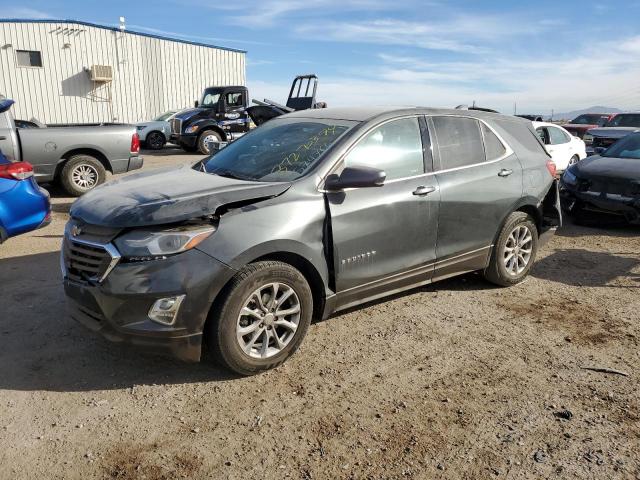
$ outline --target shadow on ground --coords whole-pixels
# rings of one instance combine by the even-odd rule
[[[39,390],[62,392],[128,388],[135,385],[174,384],[231,380],[236,378],[211,363],[188,364],[161,357],[145,354],[137,350],[109,342],[73,321],[66,313],[65,302],[59,264],[58,251],[0,260],[0,283],[3,287],[0,321],[0,365],[4,366],[0,379],[0,389],[32,391]]]
[[[620,288],[619,284],[610,285],[614,281],[619,282],[627,279],[637,283],[632,287],[640,287],[640,274],[632,271],[640,266],[640,254],[635,252],[619,252],[613,253],[592,251],[581,249],[566,249],[557,251],[537,261],[532,271],[533,276],[540,279],[563,283],[572,286],[600,287],[605,286]],[[630,285],[624,285],[626,289]]]

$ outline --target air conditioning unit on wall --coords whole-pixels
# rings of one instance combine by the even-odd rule
[[[90,79],[95,82],[111,82],[113,79],[113,70],[111,66],[107,65],[92,65],[89,71]]]

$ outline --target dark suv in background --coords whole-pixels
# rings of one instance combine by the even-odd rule
[[[64,285],[72,317],[108,338],[159,349],[186,360],[199,361],[203,342],[220,362],[240,374],[251,374],[279,365],[298,348],[312,320],[324,318],[335,312],[401,291],[470,271],[480,271],[492,283],[506,287],[522,281],[531,269],[542,241],[561,223],[555,169],[529,121],[485,112],[414,108],[380,109],[321,109],[301,111],[273,119],[193,167],[186,166],[167,172],[146,172],[118,180],[89,193],[73,205],[66,230],[62,254]]]
[[[640,112],[636,113],[625,113],[617,114],[610,119],[603,127],[590,129],[586,133],[583,138],[587,147],[587,154],[591,155],[605,150],[622,138],[632,133],[640,131]]]

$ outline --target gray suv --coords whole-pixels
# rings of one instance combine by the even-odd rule
[[[388,295],[466,272],[479,271],[492,283],[507,287],[523,280],[531,269],[539,246],[561,223],[558,194],[553,165],[528,121],[492,113],[414,108],[396,109],[310,109],[276,118],[192,167],[141,173],[113,181],[86,194],[73,204],[62,250],[64,285],[72,317],[108,338],[165,352],[184,360],[199,361],[203,343],[222,364],[241,374],[251,374],[280,365],[298,348],[312,320]]]

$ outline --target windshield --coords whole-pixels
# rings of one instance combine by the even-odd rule
[[[204,161],[203,165],[206,172],[245,180],[283,182],[295,180],[303,176],[313,168],[325,151],[356,123],[347,121],[314,119],[272,120],[247,134]]]
[[[203,93],[199,106],[207,108],[217,107],[220,97],[221,93],[221,89],[206,89]]]
[[[570,123],[574,124],[585,125],[604,125],[607,121],[608,117],[603,115],[587,114],[583,114],[573,119]]]
[[[607,127],[640,127],[640,114],[618,114],[612,119],[608,122]]]
[[[155,119],[154,121],[164,121],[168,119],[176,113],[175,111],[169,111],[162,114],[156,118]]]
[[[601,156],[623,158],[640,159],[640,134],[631,134],[621,139],[604,152]]]

